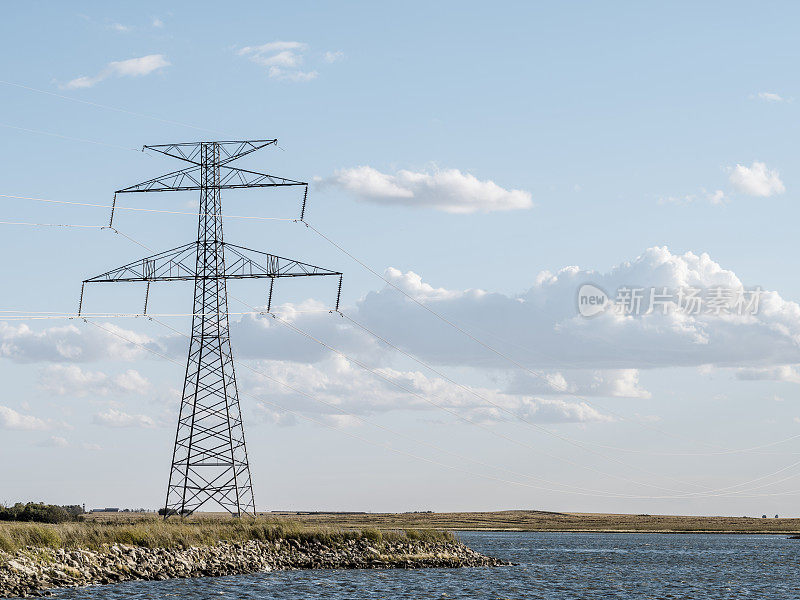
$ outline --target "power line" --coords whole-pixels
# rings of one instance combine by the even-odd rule
[[[56,227],[91,229],[101,229],[105,226],[97,225],[74,224],[54,223],[21,222],[13,221],[0,221],[0,224],[10,225],[29,226]]]
[[[163,209],[156,209],[110,205],[40,198],[7,194],[0,194],[0,197],[66,205],[109,209],[153,213],[198,216],[198,212],[179,211],[175,211]],[[226,213],[225,218],[247,219],[252,220],[275,221],[296,221],[296,218],[282,217],[269,217],[245,215],[227,215]],[[216,216],[210,213],[202,216]]]
[[[0,123],[0,127],[3,127],[31,133],[38,134],[87,143],[129,151],[140,152],[138,149],[116,145],[89,139],[75,137],[49,132],[27,128],[12,125],[4,123]]]
[[[163,123],[185,127],[201,131],[213,133],[221,133],[218,131],[212,130],[180,122],[165,119],[120,108],[63,95],[48,91],[8,81],[0,80],[0,84],[11,86],[55,97],[104,109],[118,112],[149,119]]]

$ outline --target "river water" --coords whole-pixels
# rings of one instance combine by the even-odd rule
[[[545,599],[549,600],[604,599],[777,599],[800,599],[800,540],[788,540],[785,536],[745,535],[694,535],[578,533],[462,533],[458,536],[473,548],[485,554],[513,561],[516,566],[488,568],[398,570],[309,570],[156,582],[135,582],[58,591],[54,598],[104,600],[161,600],[167,598],[194,600],[233,600],[256,599],[300,600],[321,598],[335,600],[388,599]]]

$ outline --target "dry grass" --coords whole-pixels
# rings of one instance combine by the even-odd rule
[[[275,517],[287,518],[309,526],[333,526],[344,528],[408,529],[412,528],[449,530],[526,531],[595,531],[618,532],[713,533],[770,533],[777,534],[800,533],[800,518],[763,518],[745,517],[612,514],[592,513],[568,513],[516,510],[514,511],[443,513],[369,513],[365,514],[319,513],[271,513]]]
[[[223,541],[236,541],[294,539],[300,541],[316,541],[329,545],[336,545],[349,540],[366,540],[379,547],[385,541],[397,541],[407,539],[445,540],[453,538],[450,534],[440,531],[411,531],[407,533],[401,530],[382,531],[370,527],[346,529],[330,525],[312,525],[286,519],[267,518],[249,519],[236,519],[217,516],[198,516],[181,520],[174,518],[167,521],[153,515],[128,515],[122,518],[92,519],[82,522],[47,524],[12,522],[0,522],[0,549],[10,552],[27,547],[74,548],[100,549],[107,545],[117,543],[147,547],[184,547],[208,545]]]

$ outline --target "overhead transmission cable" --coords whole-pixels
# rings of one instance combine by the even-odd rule
[[[214,130],[176,121],[165,119],[112,106],[63,95],[21,84],[4,80],[0,80],[0,84],[14,87],[55,97],[73,102],[80,103],[107,110],[114,111],[131,115],[156,121],[167,124],[180,126],[206,132],[215,133],[221,133],[220,131]]]

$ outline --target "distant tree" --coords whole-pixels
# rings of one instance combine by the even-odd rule
[[[40,503],[28,502],[30,503],[15,503],[13,506],[7,507],[0,505],[0,521],[19,521],[28,522],[59,523],[71,521],[83,520],[83,508],[77,505],[59,506]]]

